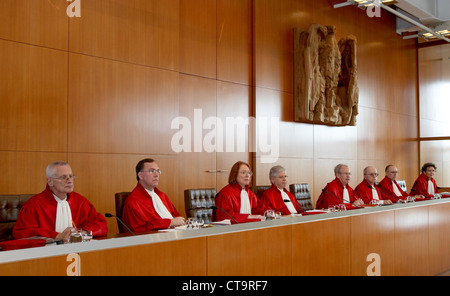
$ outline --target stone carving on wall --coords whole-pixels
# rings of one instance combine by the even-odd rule
[[[307,32],[299,28],[294,29],[294,82],[295,120],[299,122],[305,122],[337,126],[356,125],[356,117],[358,113],[358,102],[359,92],[357,76],[356,49],[357,40],[355,36],[350,35],[337,41],[335,34],[337,29],[333,26],[325,26],[318,24],[311,24]]]

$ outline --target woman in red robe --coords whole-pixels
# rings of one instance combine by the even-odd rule
[[[215,204],[218,209],[215,210],[215,221],[222,221],[226,219],[230,219],[231,223],[241,223],[259,221],[264,220],[264,216],[265,207],[252,191],[248,187],[252,173],[247,163],[238,160],[233,166],[230,172],[229,179],[229,184],[223,188],[217,195],[215,200]],[[228,216],[229,214],[233,219]]]
[[[413,194],[419,194],[425,197],[430,198],[437,194],[438,192],[437,188],[437,184],[434,178],[433,179],[436,169],[435,164],[431,163],[425,163],[422,168],[420,176],[415,181],[410,193]]]

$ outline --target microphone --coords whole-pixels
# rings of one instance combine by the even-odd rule
[[[398,201],[401,200],[403,201],[403,199],[401,199],[398,197],[389,193],[390,192],[387,192],[382,188],[378,186],[377,186],[383,194],[385,194],[389,196],[389,197],[393,197],[394,198]]]
[[[211,208],[216,210],[218,209],[222,211],[227,215],[237,224],[239,224],[230,214],[223,209],[219,207],[215,206],[212,206]]]
[[[109,213],[105,213],[105,217],[110,218],[110,217],[114,217],[129,231],[133,236],[135,235],[123,221],[117,216],[113,215]]]
[[[346,202],[343,200],[344,199],[330,192],[325,189],[322,189],[322,192],[327,193],[339,199],[344,203]],[[350,204],[356,207],[361,209],[363,207],[358,206],[354,204]]]
[[[301,211],[301,213],[303,213],[307,215],[311,215],[310,214],[303,210],[299,204],[298,205]],[[291,200],[283,199],[283,203],[284,201],[285,203],[288,202],[293,202]]]

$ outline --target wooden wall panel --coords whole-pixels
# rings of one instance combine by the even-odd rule
[[[208,258],[215,258],[212,260],[208,260],[207,265],[208,275],[215,276],[276,276],[291,275],[291,266],[292,268],[291,254],[293,245],[291,245],[291,226],[285,226],[279,227],[226,234],[218,236],[211,236],[207,238],[207,254]],[[239,252],[233,252],[233,250],[239,250]]]
[[[105,154],[70,153],[68,158],[74,174],[78,176],[75,182],[75,191],[83,195],[93,204],[97,211],[104,215],[107,212],[116,214],[114,194],[120,192],[131,192],[137,184],[135,169],[136,165],[141,159],[148,158],[153,158],[163,172],[160,178],[159,189],[168,195],[175,207],[180,210],[180,214],[184,209],[184,199],[179,198],[177,190],[178,175],[172,173],[176,171],[177,159],[172,156],[161,155]],[[109,233],[113,234],[118,232],[116,219],[107,219],[108,225]]]
[[[217,55],[216,36],[216,5],[216,1],[202,0],[180,0],[180,14],[179,18],[180,26],[179,55],[180,53],[180,72],[216,79],[217,74],[216,55]]]
[[[180,121],[180,125],[174,131],[174,139],[178,139],[178,135],[183,135],[183,138],[175,141],[175,145],[182,145],[187,149],[177,154],[177,168],[176,173],[179,178],[178,196],[184,201],[183,193],[185,189],[200,188],[216,188],[216,177],[214,173],[209,173],[210,170],[215,170],[216,164],[216,152],[208,152],[204,150],[203,140],[210,131],[207,129],[203,129],[204,120],[208,118],[216,116],[216,81],[200,77],[180,74],[179,101],[179,116],[187,119],[187,122]],[[184,212],[184,204],[182,209]]]
[[[249,133],[251,136],[251,123],[252,119],[251,112],[251,87],[244,85],[220,81],[217,81],[217,117],[223,124],[223,143],[222,152],[216,152],[216,167],[220,172],[216,175],[217,189],[219,190],[228,184],[229,173],[233,164],[240,160],[251,164],[250,159],[251,148],[249,145]],[[227,127],[227,120],[232,120],[236,122],[240,119],[249,120],[249,124],[245,126],[235,125],[232,129]],[[228,136],[234,135],[234,147],[231,151],[227,151],[226,143],[228,142]],[[241,148],[241,143],[246,147],[242,152]]]
[[[251,85],[253,72],[252,65],[252,0],[217,0],[217,79]]]
[[[395,215],[393,211],[371,214],[351,217],[351,276],[367,276],[367,268],[372,262],[371,260],[367,261],[368,255],[374,253],[380,256],[380,269],[379,271],[381,276],[394,276],[394,252],[395,248],[394,241],[394,224]]]
[[[198,238],[157,244],[159,243],[115,249],[93,252],[81,253],[81,275],[86,276],[108,275],[123,276],[143,275],[148,276],[206,276],[206,238]]]
[[[67,276],[67,268],[71,262],[67,261],[67,256],[63,255],[65,256],[60,256],[45,258],[30,260],[16,262],[10,263],[0,264],[0,276]]]
[[[171,148],[171,120],[178,116],[178,73],[91,57],[75,54],[70,54],[69,128],[69,152],[83,152],[157,154],[174,154]]]
[[[67,53],[55,50],[12,42],[0,40],[0,67],[2,71],[0,82],[1,103],[0,114],[0,150],[53,151],[65,151],[67,146]]]
[[[3,169],[0,171],[1,187],[1,194],[36,194],[41,192],[45,189],[46,183],[46,169],[49,164],[56,160],[67,161],[67,153],[49,152],[36,152],[14,151],[0,151],[0,167]]]
[[[257,143],[258,147],[256,155],[261,157],[261,143],[266,144],[262,137],[267,139],[267,144],[273,143],[278,146],[279,154],[274,156],[297,158],[312,158],[314,154],[313,131],[313,125],[293,123],[293,97],[291,93],[282,92],[274,90],[261,88],[256,88],[255,93],[255,105],[257,125]],[[279,132],[278,142],[274,142],[278,138],[272,137],[270,123],[273,118],[278,118]],[[265,119],[268,123],[259,125],[261,119]],[[269,153],[263,153],[264,156],[273,156]]]
[[[350,275],[350,257],[351,251],[350,226],[351,218],[344,218],[307,223],[298,224],[292,226],[292,276],[313,275],[323,275],[346,276]]]
[[[70,19],[70,51],[90,55],[172,70],[178,70],[179,28],[179,0],[174,0],[161,1],[157,0],[135,0],[131,1],[125,0],[114,1],[104,0],[89,0],[82,4],[82,17]]]
[[[428,248],[429,254],[429,274],[438,274],[447,270],[450,265],[450,253],[447,248],[450,244],[450,217],[448,213],[450,206],[449,204],[441,204],[428,207],[429,223],[429,244]]]
[[[429,245],[428,210],[426,207],[419,207],[417,208],[412,208],[396,211],[395,216],[395,234],[394,238],[395,250],[395,265],[394,274],[397,276],[405,276],[412,275],[417,276],[429,274]]]
[[[0,38],[10,40],[58,49],[67,50],[68,46],[68,18],[66,13],[67,1],[63,0],[4,0],[0,2]]]

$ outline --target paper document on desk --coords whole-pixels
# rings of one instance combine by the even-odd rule
[[[230,219],[226,219],[222,221],[218,221],[212,222],[209,224],[216,225],[231,225],[231,221]]]

